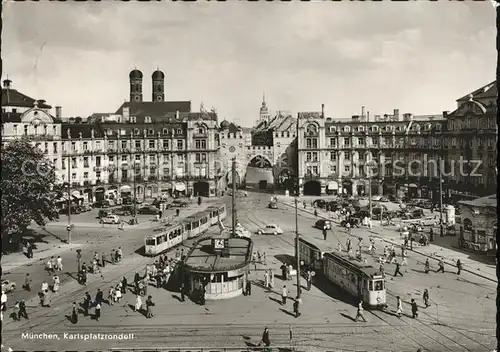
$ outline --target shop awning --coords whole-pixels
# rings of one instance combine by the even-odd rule
[[[185,191],[186,189],[186,188],[185,184],[181,183],[179,183],[175,185],[175,190],[181,192]]]
[[[127,185],[123,185],[122,187],[121,185],[120,192],[125,193],[132,192],[132,188],[131,187]]]
[[[338,182],[332,181],[330,181],[329,183],[328,181],[327,188],[330,190],[337,190],[339,187]]]

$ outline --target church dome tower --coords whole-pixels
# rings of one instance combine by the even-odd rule
[[[158,69],[152,73],[152,101],[155,102],[162,102],[165,100],[164,93],[164,80],[165,76],[163,72]]]
[[[142,93],[142,83],[143,75],[141,71],[137,69],[135,69],[130,72],[129,76],[130,86],[130,102],[142,102],[143,98]]]

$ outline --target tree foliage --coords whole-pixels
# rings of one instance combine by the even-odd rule
[[[32,146],[27,139],[17,139],[2,147],[1,154],[1,179],[0,183],[1,199],[1,231],[2,239],[14,236],[19,238],[32,221],[41,226],[45,225],[47,220],[52,220],[58,217],[55,205],[56,195],[54,191],[54,187],[56,180],[54,167],[39,148]]]

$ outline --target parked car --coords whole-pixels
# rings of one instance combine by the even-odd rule
[[[358,228],[361,222],[361,221],[359,218],[353,217],[352,216],[347,219],[342,220],[340,224],[342,226],[340,227],[345,227],[347,223],[350,223],[351,228],[355,226]]]
[[[270,202],[269,204],[269,208],[272,209],[278,209],[278,206],[276,202]]]
[[[101,200],[94,203],[94,206],[98,208],[107,208],[112,206],[110,201],[108,200]]]
[[[16,287],[16,283],[8,280],[2,280],[2,291],[6,293],[12,292],[14,291]]]
[[[279,235],[283,234],[283,232],[279,226],[275,224],[269,224],[262,228],[257,231],[257,234],[261,235],[266,234]]]
[[[140,214],[144,214],[157,215],[160,211],[159,209],[154,206],[150,205],[151,206],[144,206],[140,208],[139,207],[138,213]]]
[[[172,200],[170,199],[155,199],[152,204],[157,207],[160,208],[161,208],[163,204],[163,207],[166,209],[168,209],[172,207]]]
[[[188,202],[184,200],[176,199],[172,202],[172,207],[186,207],[188,206]]]
[[[107,217],[108,215],[112,215],[112,211],[110,210],[108,210],[100,209],[98,213],[98,218],[102,219],[103,218]]]
[[[386,197],[382,197],[378,200],[381,202],[389,202],[389,199]]]
[[[108,215],[107,217],[100,219],[100,223],[103,224],[117,224],[121,221],[120,220],[119,216],[115,215]]]
[[[424,217],[424,211],[421,209],[413,209],[411,212],[410,217],[413,219],[419,219]]]
[[[134,207],[130,205],[125,205],[120,208],[113,211],[115,212],[112,212],[116,215],[124,216],[128,216],[132,215],[134,211]]]
[[[419,223],[424,226],[437,226],[439,223],[439,218],[436,216],[427,216],[419,220]]]
[[[80,208],[82,212],[87,212],[92,210],[93,208],[91,204],[86,203],[82,205],[81,204]]]
[[[378,195],[373,195],[371,198],[372,201],[380,201],[380,200],[382,197]]]
[[[319,220],[317,220],[314,226],[319,229],[324,230],[322,229],[330,230],[332,229],[332,225],[330,221],[329,220],[321,219]]]

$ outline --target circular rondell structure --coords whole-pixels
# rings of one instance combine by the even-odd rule
[[[253,244],[250,238],[238,238],[217,237],[202,239],[196,242],[183,260],[183,270],[186,293],[194,297],[200,296],[204,294],[204,299],[209,300],[213,300],[226,299],[238,296],[242,294],[247,280],[247,272],[252,256]]]

